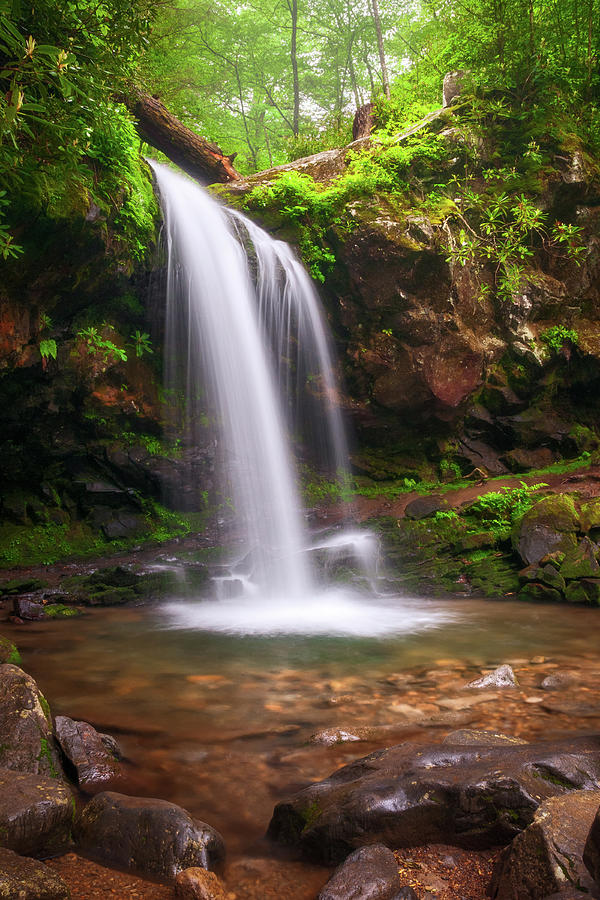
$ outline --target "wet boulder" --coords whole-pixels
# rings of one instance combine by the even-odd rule
[[[92,799],[83,809],[76,822],[76,840],[82,850],[104,863],[134,870],[152,877],[174,879],[180,871],[193,867],[211,869],[220,864],[225,852],[223,839],[217,831],[205,823],[192,818],[187,811],[174,804],[159,799],[132,797],[113,792],[103,792]]]
[[[544,498],[532,507],[515,527],[512,538],[514,548],[526,565],[537,564],[546,555],[557,551],[567,553],[577,547],[576,533],[580,526],[579,517],[571,496],[559,494]]]
[[[0,846],[28,855],[49,855],[68,847],[73,821],[73,799],[70,791],[64,782],[36,774],[25,774],[6,769],[0,769]]]
[[[539,807],[532,822],[503,852],[496,866],[492,880],[492,897],[496,900],[543,900],[549,895],[569,889],[582,889],[586,892],[594,892],[593,881],[585,867],[582,857],[587,836],[600,801],[600,791],[575,791],[563,796],[550,798]]]
[[[120,771],[119,764],[115,755],[109,748],[105,739],[88,723],[80,721],[75,721],[65,716],[57,716],[55,720],[55,731],[58,742],[68,762],[73,768],[79,787],[85,790],[107,781],[118,776]]]
[[[596,813],[587,837],[584,849],[583,856],[584,863],[594,879],[599,888],[600,886],[600,808],[597,808]]]
[[[402,886],[395,857],[391,850],[381,844],[375,844],[357,849],[337,868],[318,896],[318,900],[395,900]]]
[[[69,900],[70,894],[68,887],[60,876],[47,866],[36,860],[26,858],[6,849],[0,849],[0,898],[14,898],[20,900]]]
[[[0,766],[22,772],[48,775],[55,778],[63,777],[58,752],[55,745],[49,708],[34,679],[16,666],[9,664],[0,665]]]
[[[28,596],[17,596],[13,598],[13,614],[21,619],[29,621],[36,621],[45,617],[44,605],[38,600]]]
[[[342,768],[323,781],[311,785],[276,806],[268,830],[270,839],[294,846],[309,858],[330,864],[341,861],[353,850],[368,843],[379,842],[393,848],[431,842],[453,843],[458,846],[480,848],[506,843],[530,824],[539,804],[550,797],[564,794],[571,790],[600,789],[600,736],[560,742],[517,745],[423,745],[408,743],[375,752]]]

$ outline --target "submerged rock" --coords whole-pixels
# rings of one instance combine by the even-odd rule
[[[590,737],[554,743],[488,746],[423,745],[407,743],[371,754],[339,770],[326,779],[308,787],[276,806],[267,835],[278,842],[295,846],[307,857],[327,863],[338,862],[354,849],[368,842],[379,841],[392,848],[430,842],[450,842],[463,847],[480,848],[508,842],[531,822],[540,803],[547,798],[575,790],[600,789],[600,738]]]
[[[64,754],[75,770],[78,786],[84,790],[118,776],[120,769],[118,762],[114,754],[109,750],[103,737],[88,723],[80,721],[75,721],[65,716],[57,716],[55,720],[55,730],[57,739]]]
[[[468,683],[466,687],[475,689],[495,687],[500,688],[513,687],[517,686],[518,682],[511,666],[506,664],[500,666],[493,671],[483,676]]]
[[[503,734],[503,733],[474,729],[462,729],[450,733],[444,737],[442,743],[446,744],[472,746],[482,745],[486,746],[521,745],[529,743],[523,739]]]
[[[16,666],[4,663],[0,668],[0,767],[28,773],[48,775],[55,778],[63,777],[58,752],[55,745],[49,708],[34,679]]]
[[[381,843],[360,848],[349,855],[346,859],[335,871],[318,896],[317,900],[396,900],[399,891],[402,887],[394,854]]]
[[[550,894],[561,892],[566,888],[577,889],[595,893],[591,877],[585,868],[582,857],[587,836],[600,800],[600,791],[576,791],[564,796],[551,798],[542,804],[537,811],[531,824],[506,848],[497,864],[492,881],[492,897],[496,900],[543,900]]]
[[[0,898],[6,898],[16,900],[69,900],[70,894],[68,887],[60,876],[47,866],[38,861],[21,856],[7,849],[0,849]]]
[[[103,792],[92,799],[84,808],[76,821],[76,840],[81,849],[108,865],[133,869],[143,874],[174,879],[180,871],[193,867],[211,869],[220,864],[225,856],[224,842],[219,833],[206,823],[193,819],[185,809],[166,801],[150,798],[131,797],[113,792]]]
[[[70,790],[63,782],[36,774],[24,774],[6,769],[0,769],[0,846],[28,855],[52,855],[69,845],[73,820],[73,800]]]
[[[220,881],[214,873],[198,867],[193,867],[184,870],[178,874],[175,880],[175,896],[180,900],[227,900],[227,895]]]

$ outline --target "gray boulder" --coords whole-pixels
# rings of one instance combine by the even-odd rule
[[[360,848],[349,855],[345,861],[337,868],[318,896],[318,900],[394,900],[402,887],[394,854],[381,843]]]
[[[566,795],[549,799],[539,807],[531,824],[505,849],[498,862],[492,880],[492,897],[496,900],[543,900],[550,894],[560,893],[567,889],[582,889],[598,896],[582,858],[585,842],[600,801],[600,791],[575,791]]]
[[[0,849],[0,897],[9,900],[69,900],[70,894],[68,887],[59,875],[39,861],[26,858],[6,849]]]
[[[92,799],[84,808],[76,821],[76,840],[81,849],[108,865],[132,869],[149,876],[173,879],[186,868],[197,867],[211,869],[220,864],[225,854],[224,842],[219,833],[209,825],[194,819],[181,807],[163,800],[133,797],[113,792],[103,792]]]
[[[27,855],[48,855],[60,851],[69,845],[73,821],[73,797],[64,782],[41,775],[19,773],[6,769],[0,769],[0,846]]]
[[[65,716],[57,716],[55,720],[55,730],[57,739],[62,750],[75,772],[78,785],[84,790],[107,781],[118,776],[120,771],[120,766],[114,754],[107,748],[105,739],[90,724],[80,721],[75,721]]]
[[[0,666],[0,767],[28,773],[48,775],[55,778],[63,777],[58,752],[54,741],[49,707],[33,678],[14,665],[5,664]]]
[[[484,745],[423,745],[408,743],[375,752],[342,768],[323,781],[311,785],[276,806],[268,830],[270,839],[294,846],[309,858],[330,864],[339,862],[356,848],[376,841],[393,848],[431,842],[449,843],[468,848],[480,848],[507,843],[531,822],[540,803],[553,796],[560,796],[572,790],[600,789],[600,736],[553,743]]]

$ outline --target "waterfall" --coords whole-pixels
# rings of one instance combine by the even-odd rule
[[[217,411],[226,476],[231,487],[233,508],[245,538],[245,550],[252,560],[250,582],[267,597],[301,599],[313,592],[314,583],[306,551],[308,544],[297,487],[292,440],[309,439],[318,461],[332,473],[347,468],[347,452],[325,324],[312,282],[288,245],[276,240],[239,213],[225,209],[194,183],[164,166],[153,163],[165,220],[164,233],[168,256],[166,370],[168,383],[185,382],[187,420],[192,422],[199,412],[198,399],[204,385],[209,395],[201,400]]]

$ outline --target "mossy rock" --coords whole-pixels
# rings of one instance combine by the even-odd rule
[[[581,581],[572,581],[567,586],[565,590],[565,599],[570,603],[587,604],[589,600],[587,593]]]
[[[545,602],[552,602],[554,603],[563,601],[563,596],[559,591],[544,584],[535,582],[530,582],[522,587],[519,593],[519,599],[528,601]]]
[[[4,664],[6,663],[17,666],[20,666],[21,660],[20,654],[16,646],[11,641],[0,635],[0,664]]]
[[[598,498],[582,504],[580,516],[581,522],[581,530],[588,533],[591,529],[600,528],[600,498]]]
[[[46,604],[44,608],[45,615],[51,618],[67,618],[76,617],[83,614],[81,610],[68,605],[56,603],[57,604]]]
[[[594,577],[600,575],[600,566],[596,557],[597,549],[595,545],[585,536],[574,549],[567,552],[560,568],[560,575],[567,579],[577,579],[587,577]]]
[[[541,559],[551,553],[560,552],[567,554],[577,547],[576,534],[580,527],[579,517],[572,496],[561,494],[542,499],[523,515],[522,519],[513,526],[512,537],[513,547],[526,565],[539,563]]]
[[[16,595],[24,593],[29,593],[40,589],[46,587],[46,582],[40,579],[24,578],[11,580],[0,585],[0,596]]]

